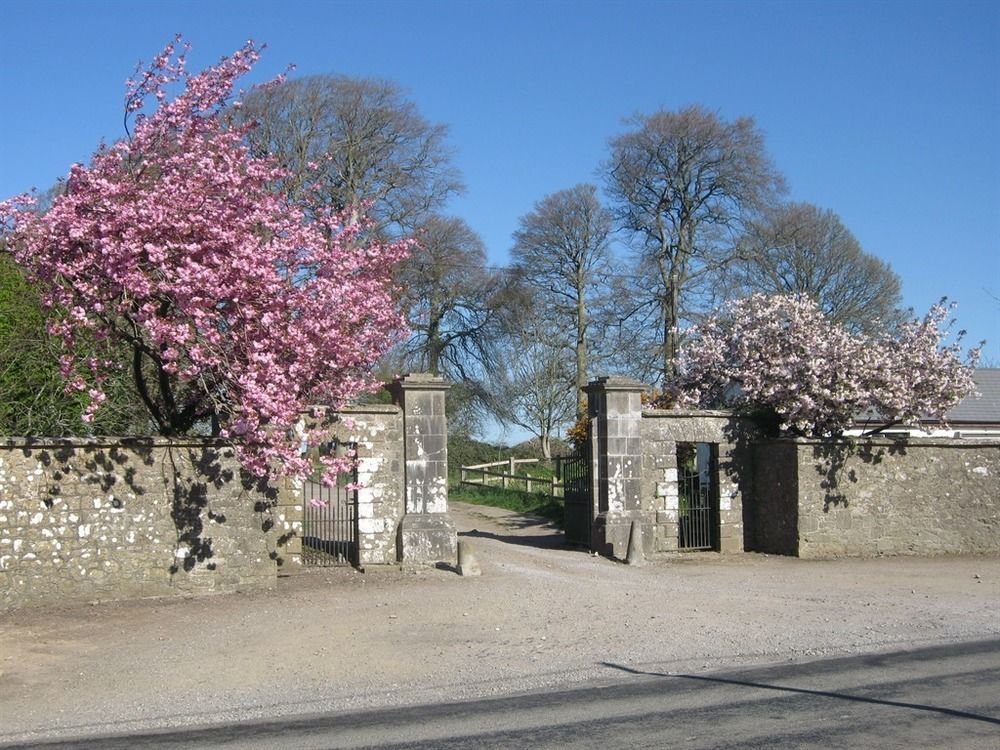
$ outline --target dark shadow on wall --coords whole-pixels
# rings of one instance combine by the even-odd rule
[[[252,503],[263,536],[269,534],[274,528],[273,511],[278,499],[278,488],[265,477],[256,477],[242,468],[235,471],[232,447],[220,443],[210,445],[179,448],[168,447],[167,453],[173,472],[171,479],[172,503],[171,513],[177,533],[178,548],[187,549],[188,553],[179,566],[175,563],[169,567],[172,575],[181,571],[189,572],[203,562],[208,570],[216,570],[216,564],[211,560],[215,555],[214,538],[208,534],[206,524],[223,525],[228,520],[224,512],[212,509],[213,499],[221,495],[230,497],[234,503]],[[276,549],[269,552],[270,559],[281,565],[284,561]],[[282,547],[293,535],[289,534],[279,538],[277,547]],[[231,486],[238,481],[238,487]]]
[[[170,488],[172,499],[171,514],[177,534],[177,549],[186,549],[187,553],[179,565],[175,561],[169,569],[172,576],[182,570],[190,572],[200,563],[206,563],[207,570],[215,570],[215,563],[209,562],[214,555],[213,538],[205,534],[205,524],[207,520],[225,524],[225,514],[217,514],[209,509],[209,488],[219,491],[234,479],[232,470],[223,468],[219,456],[219,448],[175,448],[169,445],[166,450],[167,460],[171,470],[169,476],[165,476],[165,482]]]
[[[274,514],[279,498],[279,491],[277,486],[265,477],[256,477],[241,467],[240,472],[241,491],[240,502],[249,502],[253,498],[253,510],[257,516],[261,531],[265,536],[270,534],[275,527]],[[269,551],[269,556],[279,568],[286,563],[280,552],[296,535],[294,530],[280,535],[275,540],[275,548]]]
[[[823,512],[828,513],[835,508],[846,508],[850,505],[846,488],[859,482],[857,471],[854,467],[848,467],[853,457],[868,465],[880,465],[887,455],[895,455],[906,456],[907,450],[905,438],[894,438],[889,445],[876,445],[869,441],[852,438],[838,437],[814,445],[812,453],[816,472],[820,477],[819,487],[824,491],[824,501]]]
[[[41,500],[47,508],[52,508],[56,499],[62,495],[62,481],[76,474],[86,483],[98,486],[102,494],[112,494],[111,506],[115,508],[123,508],[129,494],[140,497],[147,493],[147,488],[138,482],[138,473],[135,467],[129,465],[131,455],[138,456],[144,465],[150,466],[154,465],[153,446],[151,440],[138,438],[107,446],[85,446],[66,441],[55,441],[28,437],[24,441],[21,451],[26,458],[34,458],[45,467],[49,475]]]
[[[109,503],[112,508],[128,510],[130,504],[140,507],[159,495],[168,502],[176,537],[175,549],[186,549],[188,554],[182,559],[172,557],[165,564],[172,578],[181,571],[190,572],[201,563],[209,570],[215,570],[215,540],[210,531],[211,526],[227,524],[225,505],[240,502],[252,503],[263,534],[267,535],[274,527],[273,512],[279,492],[272,483],[235,468],[231,447],[219,441],[170,445],[147,438],[115,439],[102,446],[99,438],[93,445],[77,440],[25,438],[20,450],[25,457],[37,460],[44,468],[47,476],[42,485],[40,501],[47,508],[52,509],[59,498],[67,499],[64,484],[70,482],[90,484],[104,497],[111,496]],[[285,534],[277,539],[276,549],[270,552],[270,558],[279,565],[284,562],[278,551],[295,535]],[[148,486],[156,464],[161,461],[161,488]],[[223,502],[215,502],[223,495]]]
[[[752,419],[735,416],[723,427],[723,435],[728,443],[733,446],[733,452],[720,467],[720,473],[724,471],[729,480],[738,486],[742,501],[743,547],[745,551],[752,551],[757,549],[756,509],[754,504],[753,463],[753,444],[761,439],[764,433],[761,426]]]

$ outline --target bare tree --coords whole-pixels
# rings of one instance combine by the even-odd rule
[[[485,249],[479,236],[460,218],[431,216],[416,228],[415,236],[420,248],[399,268],[399,279],[411,334],[403,349],[405,362],[453,380],[478,384],[496,360],[505,296],[509,288],[504,277],[487,269]]]
[[[502,365],[493,371],[491,379],[491,394],[493,398],[493,411],[501,422],[520,426],[537,436],[542,454],[545,459],[551,458],[551,440],[560,428],[572,422],[579,401],[571,371],[566,368],[565,348],[553,330],[555,326],[543,317],[536,317],[533,324],[510,337]]]
[[[406,233],[420,218],[444,205],[449,197],[463,188],[459,175],[451,163],[452,153],[446,144],[447,126],[426,121],[397,84],[388,81],[328,75],[293,79],[274,86],[259,88],[246,95],[235,118],[257,122],[249,137],[255,151],[272,155],[290,172],[284,188],[295,198],[305,185],[319,179],[325,203],[337,210],[359,211],[363,203],[372,202],[368,212],[379,231],[397,235]]]
[[[604,167],[619,226],[631,235],[639,258],[638,272],[648,277],[651,289],[645,306],[657,308],[661,344],[660,358],[664,380],[673,374],[678,342],[677,329],[688,297],[697,286],[732,259],[735,238],[747,218],[770,201],[785,185],[766,154],[763,136],[750,117],[727,122],[705,108],[694,106],[676,112],[662,111],[649,115],[637,115],[626,122],[634,129],[610,140],[611,155]]]
[[[738,282],[745,292],[786,293],[806,294],[815,300],[827,317],[857,333],[897,321],[901,315],[900,279],[887,263],[865,252],[853,234],[846,228],[837,214],[806,203],[788,203],[773,208],[749,225],[741,244],[741,260],[735,267]]]
[[[381,363],[388,372],[414,367],[441,374],[456,382],[448,402],[462,411],[451,423],[474,425],[488,400],[482,382],[483,363],[491,360],[495,346],[490,337],[495,311],[489,307],[496,292],[496,280],[485,268],[485,253],[480,240],[463,221],[434,215],[450,198],[464,188],[453,163],[445,125],[429,123],[396,83],[380,80],[328,75],[289,80],[279,85],[256,90],[247,95],[234,118],[257,123],[248,137],[255,151],[273,155],[289,172],[284,188],[294,196],[318,180],[324,206],[358,213],[363,205],[380,235],[416,237],[418,244],[399,272],[401,299],[411,330],[411,337]]]
[[[609,238],[612,230],[612,214],[598,200],[596,186],[582,184],[547,196],[535,204],[531,212],[521,217],[512,252],[514,266],[523,282],[535,289],[539,313],[548,317],[552,325],[549,331],[561,339],[568,337],[566,348],[571,351],[575,365],[574,381],[579,396],[587,382],[593,324],[592,309],[608,302],[608,285]]]

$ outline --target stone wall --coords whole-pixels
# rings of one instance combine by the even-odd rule
[[[398,559],[406,566],[439,563],[456,564],[458,556],[458,541],[457,532],[448,514],[447,444],[446,393],[449,387],[440,377],[424,373],[411,373],[397,379],[389,387],[395,402],[402,410],[405,512],[400,520],[397,547]]]
[[[713,537],[716,550],[729,554],[744,550],[744,536],[750,524],[744,501],[751,488],[750,442],[756,434],[750,422],[722,412],[643,409],[640,396],[647,386],[629,378],[603,377],[592,381],[586,388],[591,429],[592,507],[590,511],[592,548],[604,554],[625,558],[633,525],[639,525],[645,555],[678,552],[680,523],[677,454],[677,443],[711,443],[717,456],[713,478]]]
[[[726,553],[741,552],[744,548],[744,532],[753,520],[745,517],[744,497],[749,495],[751,488],[750,440],[756,435],[751,423],[725,412],[666,410],[647,410],[642,413],[642,495],[644,506],[655,513],[654,552],[675,552],[678,548],[678,529],[679,525],[677,443],[705,443],[717,446],[717,464],[713,480],[719,495],[712,500],[717,506],[716,526],[718,551]]]
[[[913,438],[901,441],[880,439],[833,443],[813,440],[784,440],[758,444],[755,449],[756,547],[762,551],[811,557],[1000,552],[1000,441],[927,439]]]
[[[0,440],[0,609],[65,600],[87,600],[226,591],[273,586],[287,539],[274,524],[273,509],[278,492],[242,473],[230,449],[217,441],[144,439],[35,439]]]
[[[398,526],[405,512],[403,422],[402,408],[394,405],[367,405],[344,408],[331,417],[332,436],[338,443],[355,445],[358,460],[357,471],[357,509],[358,561],[359,567],[397,563],[397,544]],[[302,486],[300,482],[282,480],[275,515],[282,534],[288,536],[287,549],[283,555],[291,565],[289,572],[298,569],[301,563],[301,539],[303,512]]]
[[[642,504],[641,481],[642,455],[640,397],[645,385],[627,378],[601,377],[586,386],[591,431],[591,464],[592,508],[591,547],[603,554],[625,558],[633,524],[637,524],[641,532],[643,550],[648,554],[652,549],[654,515]]]
[[[88,600],[226,591],[274,586],[278,573],[301,571],[302,553],[303,485],[287,479],[273,485],[251,479],[242,472],[230,448],[220,441],[189,439],[36,439],[0,439],[0,610],[67,599]],[[411,565],[457,562],[457,535],[447,512],[447,436],[444,380],[431,376],[410,373],[392,385],[397,404],[350,407],[329,416],[334,439],[357,450],[357,529],[359,566],[405,563]]]
[[[752,532],[746,536],[745,548],[754,550],[786,555],[796,555],[798,550],[798,447],[793,441],[761,443],[753,446],[753,465],[757,468],[752,477],[751,501],[748,506]]]
[[[329,417],[333,439],[339,443],[353,445],[357,452],[358,505],[357,510],[358,564],[362,569],[367,565],[455,563],[457,559],[457,533],[448,515],[447,466],[447,425],[445,409],[445,395],[449,387],[442,378],[422,373],[410,373],[387,385],[395,403],[347,407]],[[278,517],[282,533],[289,536],[287,557],[295,570],[301,562],[301,536],[303,512],[301,485],[293,482],[283,482],[278,500]]]
[[[627,378],[601,377],[586,386],[591,430],[590,471],[592,479],[591,506],[577,521],[591,524],[591,549],[624,559],[633,527],[639,526],[646,555],[677,552],[680,520],[677,455],[679,443],[707,443],[716,456],[713,480],[712,515],[713,545],[720,552],[751,550],[808,557],[1000,552],[1000,440],[916,438],[900,441],[883,438],[864,441],[764,440],[751,421],[723,412],[642,409],[639,399],[645,384]]]

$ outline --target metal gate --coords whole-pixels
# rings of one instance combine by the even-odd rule
[[[346,481],[339,486],[326,486],[308,479],[303,486],[302,560],[304,565],[325,566],[358,565],[357,491],[346,486],[350,482]]]
[[[584,545],[589,548],[590,544],[592,503],[591,498],[591,461],[585,450],[583,455],[563,458],[561,462],[564,502],[564,531],[567,544]]]
[[[679,444],[678,495],[679,522],[678,527],[678,550],[711,550],[717,547],[717,512],[714,501],[716,496],[714,485],[715,469],[715,447],[707,444]],[[682,457],[686,450],[692,450],[686,457],[693,459],[690,463]]]

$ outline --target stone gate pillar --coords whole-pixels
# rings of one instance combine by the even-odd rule
[[[450,386],[440,377],[427,374],[409,374],[399,378],[389,386],[395,402],[403,411],[405,512],[400,524],[397,545],[399,560],[408,566],[444,562],[454,565],[457,561],[457,532],[448,514],[447,490],[447,425],[445,411],[445,395]]]
[[[642,413],[641,394],[647,386],[637,380],[620,377],[602,377],[593,381],[584,389],[588,396],[588,408],[595,436],[592,463],[594,499],[596,514],[592,529],[592,548],[599,552],[625,559],[632,522],[639,521],[643,527],[643,545],[647,552],[651,550],[653,522],[644,515],[641,506],[642,441],[641,436]]]

